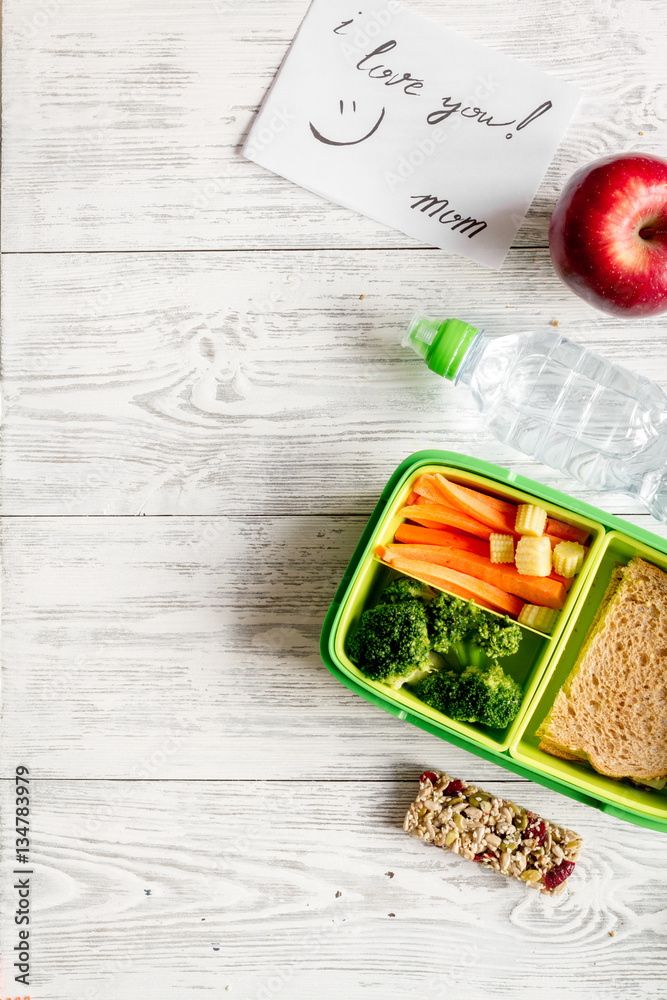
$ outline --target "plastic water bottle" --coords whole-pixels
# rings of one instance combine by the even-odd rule
[[[402,345],[412,347],[433,371],[457,384],[468,385],[491,433],[501,441],[599,491],[621,491],[638,499],[655,518],[667,522],[667,396],[658,385],[585,349],[551,329],[489,338],[472,326],[454,318],[445,320],[416,316],[406,332]]]

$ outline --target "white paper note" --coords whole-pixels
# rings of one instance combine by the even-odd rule
[[[517,61],[409,11],[393,0],[313,0],[244,146],[244,156],[334,202],[389,225],[426,244],[448,250],[496,269],[501,265],[580,98],[578,89],[521,61]]]

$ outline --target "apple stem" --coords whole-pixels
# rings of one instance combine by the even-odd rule
[[[667,227],[657,225],[659,226],[650,226],[643,228],[639,231],[639,236],[645,240],[650,240],[657,237],[667,236]]]

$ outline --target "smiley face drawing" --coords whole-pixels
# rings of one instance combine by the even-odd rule
[[[325,144],[335,146],[346,146],[358,144],[367,140],[376,132],[383,120],[385,115],[385,107],[383,106],[379,116],[368,132],[367,130],[360,138],[356,138],[341,140],[328,137],[321,133],[311,121],[309,123],[310,129],[315,139]],[[349,111],[350,101],[346,109],[344,101],[340,99],[339,104],[340,115],[344,118],[347,110],[348,114],[348,119],[357,113],[356,101],[351,101],[351,114]],[[353,134],[358,134],[358,128],[355,121],[354,129],[350,128]],[[344,130],[347,131],[347,123]]]

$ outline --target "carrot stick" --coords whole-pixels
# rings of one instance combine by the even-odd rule
[[[554,519],[548,518],[545,527],[545,533],[555,536],[560,540],[567,540],[579,542],[581,544],[585,544],[590,534],[583,529]]]
[[[488,544],[481,537],[481,532],[474,538],[460,530],[448,531],[443,523],[411,515],[410,522],[403,522],[397,529],[394,536],[396,541],[420,544],[451,545],[456,548],[461,548],[489,557],[489,551]],[[549,578],[559,583],[568,591],[571,587],[575,579],[560,576],[552,570]],[[562,540],[552,535],[545,535],[549,538],[552,550]],[[426,509],[433,505],[426,501],[423,505]],[[522,537],[517,533],[513,533],[515,539]],[[482,526],[486,530],[490,533],[490,529]]]
[[[481,502],[507,516],[513,530],[518,503],[512,503],[464,486],[456,484],[461,493],[471,499],[477,499]],[[576,541],[585,545],[590,535],[586,530],[553,518],[547,518],[544,533],[562,540]]]
[[[555,537],[560,540],[571,540],[585,544],[588,539],[589,535],[585,530],[553,518],[547,518],[544,533]],[[474,498],[476,496],[485,504],[505,514],[512,519],[512,528],[515,521],[518,503],[506,501],[491,495],[457,484],[458,488],[462,493]],[[552,543],[552,547],[558,542]]]
[[[517,504],[481,492],[481,491],[457,484],[459,491],[473,499],[481,499],[483,503],[514,518],[516,514]],[[440,503],[446,502],[435,475],[427,474],[421,474],[413,484],[413,491],[427,498],[433,502]]]
[[[436,474],[436,481],[447,502],[451,503],[460,510],[469,516],[489,526],[494,532],[509,533],[514,533],[515,517],[489,506],[483,494],[478,494],[473,491],[466,492],[456,484],[450,482],[440,474]],[[471,492],[476,495],[470,496]]]
[[[426,517],[422,517],[415,514],[405,515],[411,520],[426,527],[436,527],[441,524],[445,523],[450,526],[473,533],[478,537],[488,539],[492,529],[478,521],[474,522],[478,528],[484,529],[484,534],[480,529],[474,532],[472,527],[463,528],[463,523],[453,515],[459,515],[459,518],[468,517],[462,511],[436,504],[420,495],[413,509],[417,510],[421,508]],[[448,521],[435,522],[436,514],[430,514],[437,505],[440,511],[447,510]],[[564,539],[546,532],[543,534],[549,539],[552,550]],[[509,527],[501,533],[510,534],[516,541],[523,536]]]
[[[402,523],[396,530],[394,537],[395,542],[434,545],[451,545],[452,547],[474,552],[480,555],[489,557],[489,543],[479,538],[440,528],[435,530],[412,524]]]
[[[418,506],[425,507],[431,507],[435,505],[447,507],[458,511],[459,509],[448,502],[444,498],[440,501],[436,501],[420,494],[419,493],[414,503]]]
[[[443,523],[411,515],[410,517],[410,521],[405,523],[414,523],[425,528],[442,531],[446,529]]]
[[[479,579],[452,569],[443,567],[432,562],[410,559],[390,551],[391,546],[378,546],[375,551],[377,558],[403,573],[467,599],[471,599],[483,606],[499,612],[517,616],[524,604],[517,597]]]
[[[414,544],[449,545],[484,556],[489,558],[489,545],[485,540],[455,531],[449,531],[437,522],[430,522],[422,518],[419,525],[405,522],[399,525],[393,538],[397,542]],[[562,585],[568,591],[574,582],[574,577],[570,578],[563,577],[552,571],[549,578]]]
[[[438,487],[434,475],[421,474],[412,485],[413,491],[422,496],[427,498],[433,502],[441,504],[447,502],[444,496]]]
[[[518,537],[514,531],[517,504],[447,480],[442,474],[431,475],[423,474],[414,481],[413,488],[414,492],[432,502],[449,504],[498,531],[512,534]],[[584,545],[590,535],[585,530],[553,518],[547,518],[544,533],[550,536],[552,548],[559,543],[552,539],[576,541]]]
[[[563,607],[567,594],[563,585],[547,577],[538,577],[519,574],[515,567],[509,564],[493,564],[487,557],[448,546],[439,546],[395,543],[386,546],[388,554],[404,558],[432,562],[472,576],[533,604],[559,609]]]
[[[547,518],[544,533],[556,537],[561,540],[570,540],[584,544],[588,541],[589,534],[586,530],[558,520],[553,518]],[[506,501],[491,495],[457,484],[458,489],[465,495],[472,499],[476,497],[486,505],[503,513],[512,518],[512,526],[516,517],[518,502]]]
[[[413,505],[404,507],[399,513],[403,516],[422,524],[424,518],[431,522],[437,522],[464,531],[488,541],[492,529],[460,511],[443,505],[430,504],[424,505]]]
[[[457,484],[458,488],[465,495],[472,499],[479,499],[488,506],[505,514],[515,519],[518,504],[515,502],[506,501],[474,489]]]

